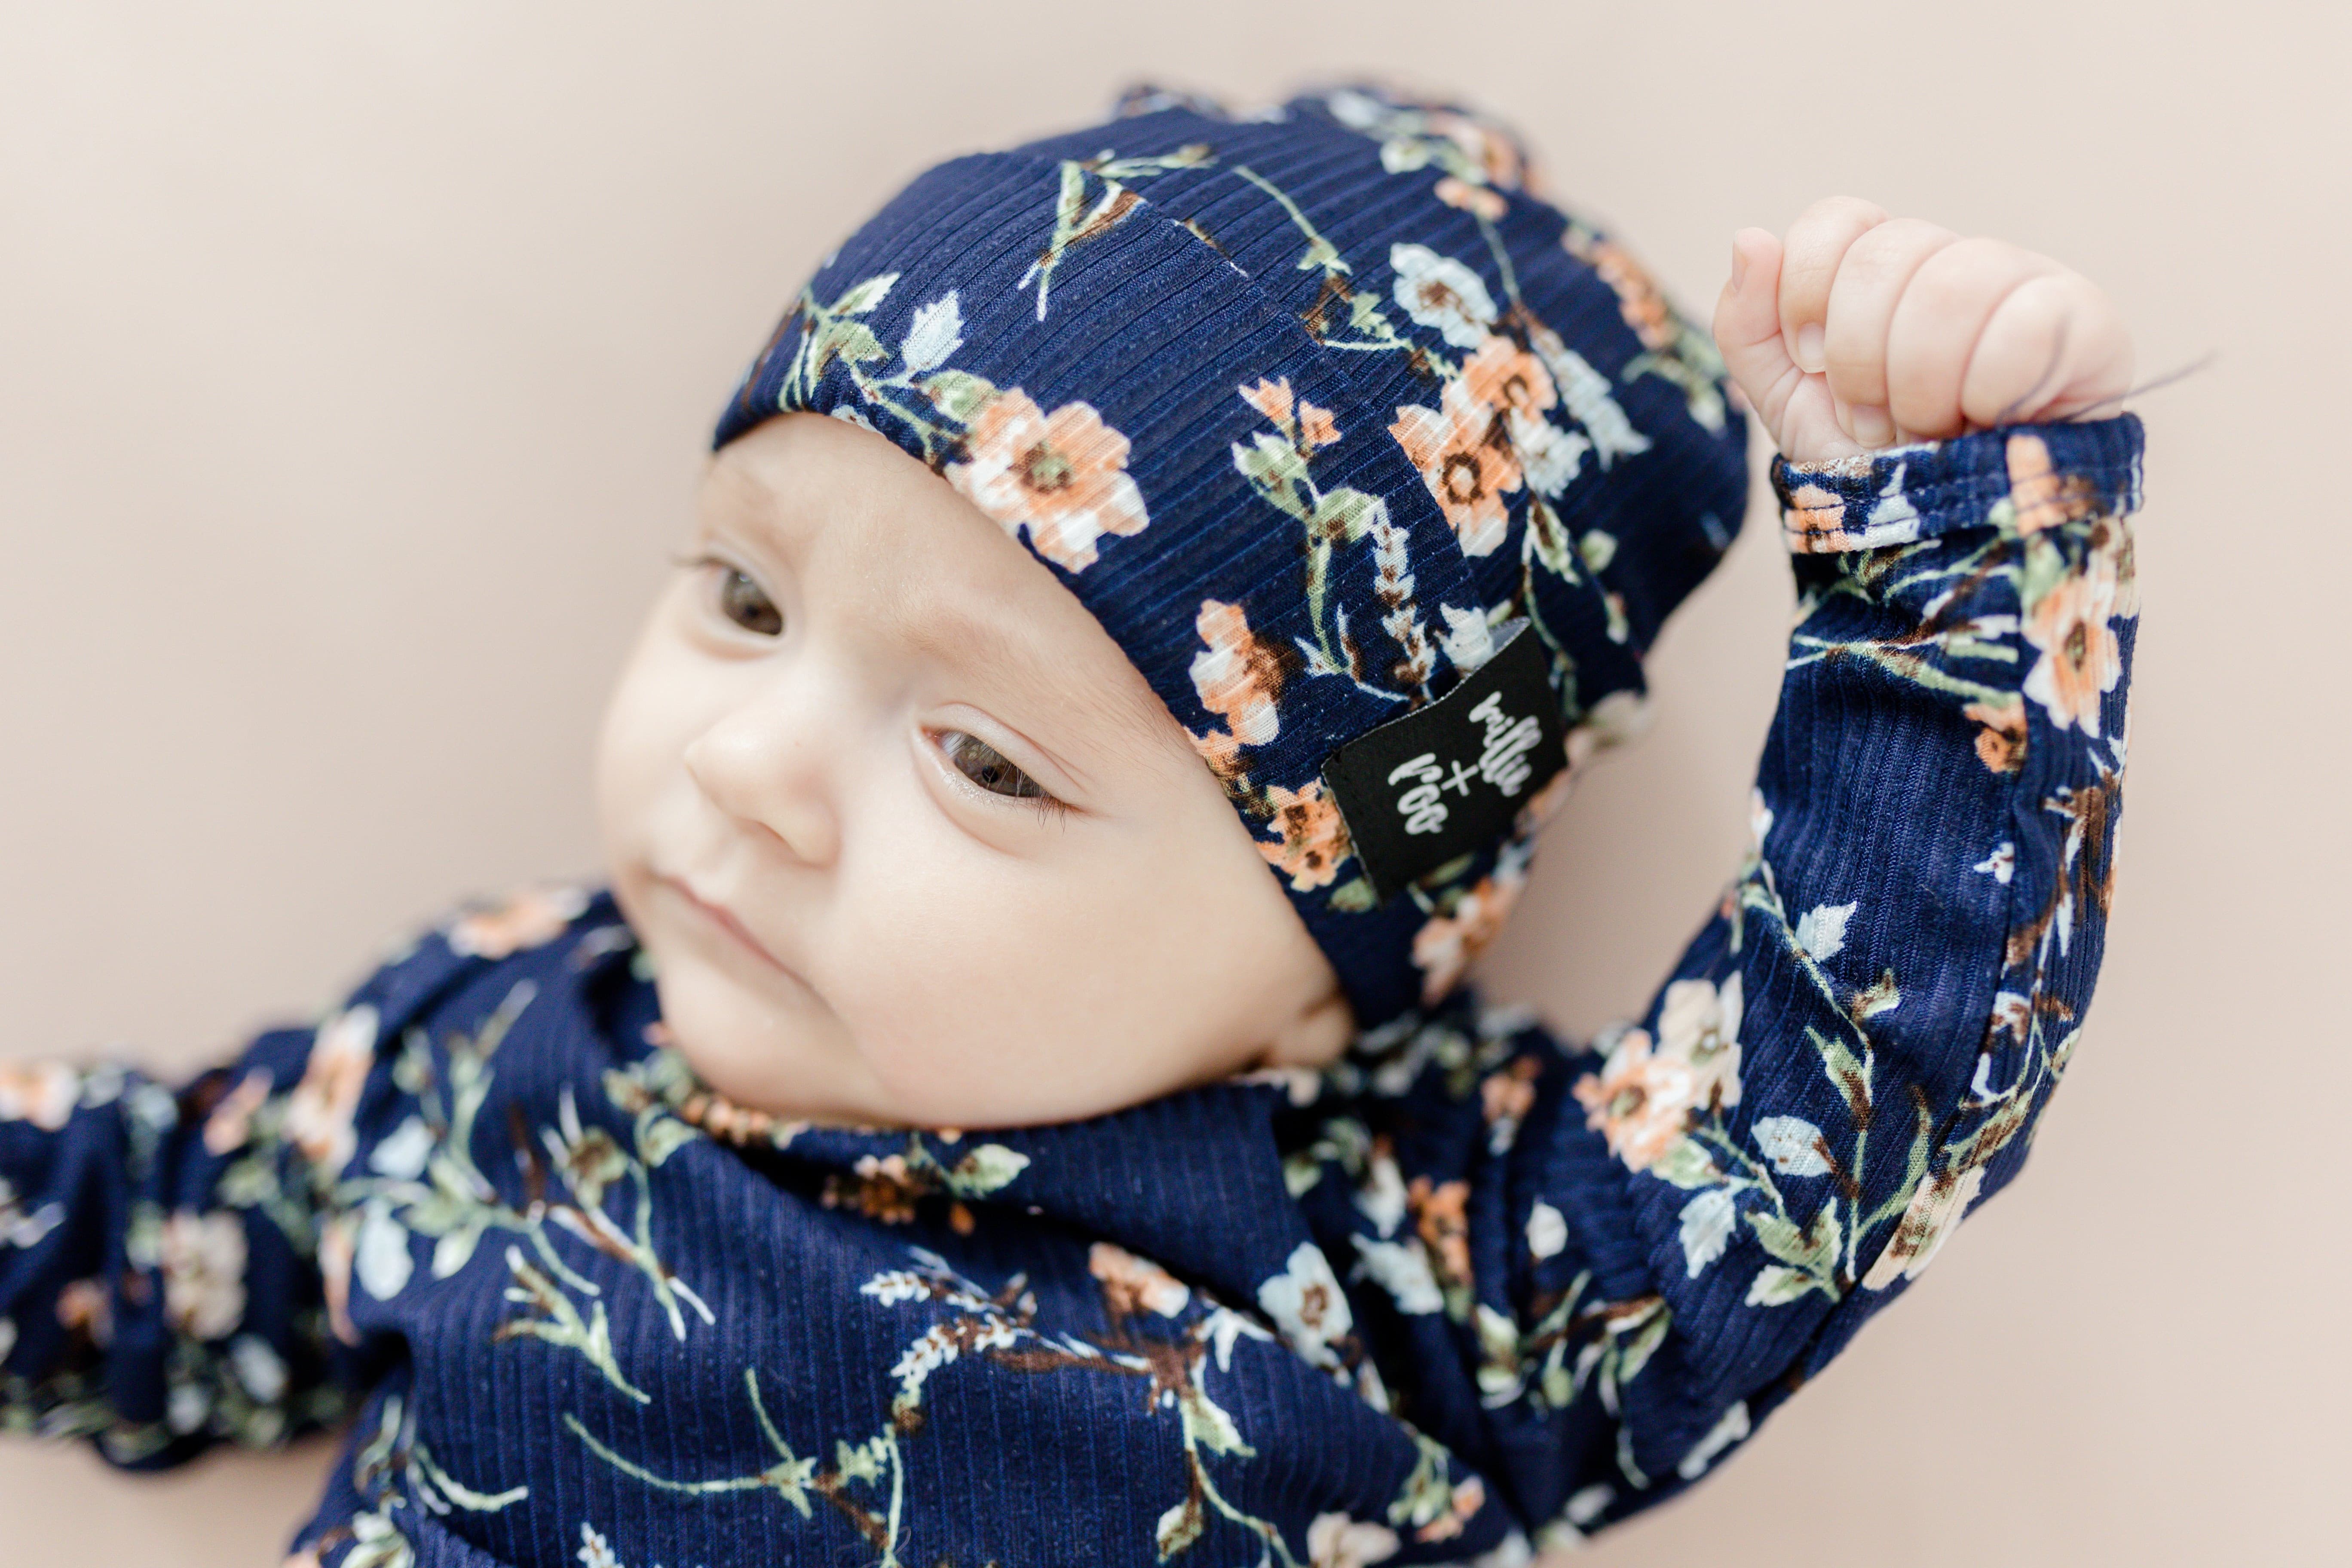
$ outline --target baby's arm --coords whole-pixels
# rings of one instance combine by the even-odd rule
[[[1852,300],[1827,288],[1813,236],[1792,232],[1785,279],[1780,242],[1750,230],[1717,321],[1727,359],[1778,441],[1813,462],[1773,473],[1801,596],[1781,697],[1757,780],[1750,854],[1638,1026],[1563,1061],[1539,1032],[1490,1020],[1465,1047],[1428,1047],[1461,1110],[1451,1123],[1417,1090],[1367,1115],[1375,1142],[1349,1221],[1365,1273],[1391,1287],[1399,1312],[1372,1333],[1409,1415],[1505,1487],[1522,1520],[1565,1535],[1625,1516],[1696,1479],[1924,1268],[1963,1214],[2013,1176],[2075,1043],[2102,952],[2125,752],[2125,702],[2137,601],[2126,515],[2137,501],[2140,427],[2131,417],[1958,433],[1990,411],[2079,409],[2113,400],[2128,374],[2097,302],[2050,285],[2078,302],[2045,314],[2014,283],[2056,273],[1988,254],[2003,270],[1950,267],[1943,305],[1908,326],[1875,272]],[[1852,437],[1890,405],[1895,424],[1953,438],[1874,453]],[[1829,374],[1798,365],[1824,353],[1813,332],[1827,310]],[[1875,381],[1838,370],[1874,351]]]
[[[143,1469],[180,1461],[218,1437],[263,1446],[340,1415],[349,1353],[332,1337],[350,1254],[348,1233],[327,1218],[324,1199],[351,1145],[353,1106],[374,1055],[372,1008],[340,1011],[319,1029],[265,1034],[232,1066],[207,1073],[176,1093],[134,1071],[37,1062],[0,1065],[0,1429],[92,1437],[113,1463]],[[343,1263],[321,1278],[321,1247]]]

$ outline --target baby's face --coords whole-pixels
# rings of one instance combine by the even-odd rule
[[[597,794],[610,872],[620,904],[654,961],[667,1027],[702,1079],[740,1105],[816,1120],[961,1127],[1013,1125],[1092,1115],[1260,1064],[1315,1064],[1337,1053],[1352,1030],[1335,977],[1185,733],[1098,624],[1050,571],[921,464],[877,435],[822,416],[785,415],[730,445],[711,461],[686,562],[659,600],[614,696],[601,742]]]

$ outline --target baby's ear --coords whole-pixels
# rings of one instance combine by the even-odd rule
[[[1294,1019],[1276,1037],[1256,1064],[1262,1067],[1321,1068],[1338,1059],[1359,1032],[1350,1006],[1344,994],[1335,988],[1329,994]]]

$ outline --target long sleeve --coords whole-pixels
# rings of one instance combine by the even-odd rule
[[[1295,1181],[1336,1264],[1350,1254],[1366,1338],[1403,1413],[1478,1468],[1539,1542],[1559,1542],[1644,1508],[1698,1478],[1921,1272],[1963,1215],[2013,1177],[2076,1042],[2102,952],[2126,747],[2126,697],[2137,605],[2126,516],[2137,501],[2141,429],[2126,416],[2095,424],[2013,427],[1773,476],[1801,595],[1781,699],[1759,773],[1747,859],[1639,1023],[1569,1051],[1521,1018],[1465,1006],[1385,1042],[1349,1108],[1294,1159]]]
[[[335,1336],[341,1310],[329,1283],[349,1278],[348,1231],[331,1221],[331,1192],[354,1146],[353,1116],[375,1061],[379,1013],[370,1001],[355,1000],[316,1028],[264,1034],[230,1066],[205,1073],[177,1093],[122,1068],[32,1063],[0,1067],[0,1427],[53,1436],[90,1436],[112,1463],[143,1469],[179,1462],[217,1439],[266,1446],[343,1415],[352,1354]],[[341,1247],[341,1270],[321,1273],[320,1255]]]

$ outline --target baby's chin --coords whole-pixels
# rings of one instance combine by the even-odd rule
[[[738,1107],[794,1121],[846,1125],[906,1125],[885,1086],[868,1070],[845,1027],[821,1003],[789,986],[751,988],[739,976],[721,972],[698,953],[656,952],[656,980],[667,1039],[702,1082]]]

